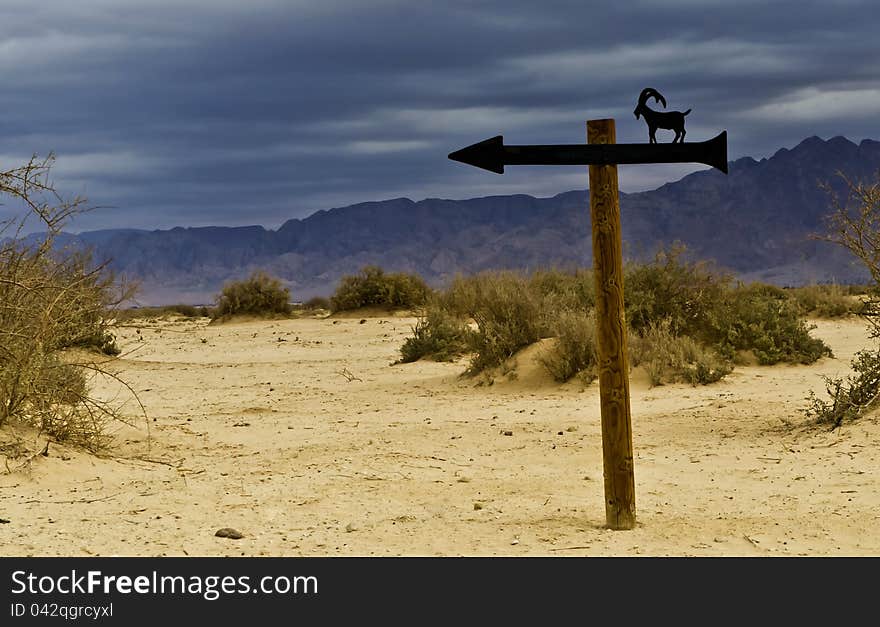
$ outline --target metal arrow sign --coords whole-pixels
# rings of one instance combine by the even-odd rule
[[[449,154],[450,159],[497,173],[504,174],[504,165],[607,165],[661,163],[702,163],[727,173],[727,133],[724,131],[712,139],[697,143],[647,144],[574,144],[548,145],[505,145],[501,135],[474,144]]]
[[[725,130],[712,139],[698,143],[684,143],[684,120],[691,110],[662,112],[647,108],[647,101],[652,97],[666,107],[665,98],[654,88],[642,90],[634,115],[645,118],[649,131],[650,144],[616,144],[615,120],[611,119],[587,121],[587,144],[561,145],[505,145],[500,135],[448,154],[450,159],[502,174],[506,165],[589,165],[590,203],[596,301],[597,338],[606,517],[607,525],[613,529],[632,529],[635,525],[635,498],[627,348],[627,330],[624,313],[622,249],[617,164],[676,163],[702,163],[727,173],[727,135]],[[675,138],[671,144],[656,144],[655,131],[661,128],[675,131]]]

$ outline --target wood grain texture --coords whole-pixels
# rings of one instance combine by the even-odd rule
[[[589,166],[589,180],[597,319],[597,330],[606,517],[608,526],[613,529],[631,529],[636,525],[635,492],[627,351],[627,338],[624,309],[623,267],[617,165]],[[591,144],[614,144],[616,139],[615,124],[613,119],[587,121],[587,141]]]

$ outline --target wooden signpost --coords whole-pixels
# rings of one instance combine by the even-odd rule
[[[589,165],[589,184],[597,316],[600,394],[606,521],[611,529],[633,529],[636,520],[635,492],[624,298],[622,250],[617,164],[702,162],[727,173],[727,153],[726,130],[707,142],[695,143],[680,142],[669,144],[617,144],[614,119],[587,121],[587,144],[563,145],[505,146],[501,135],[449,154],[450,159],[503,174],[505,165]]]

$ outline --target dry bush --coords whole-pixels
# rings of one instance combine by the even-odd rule
[[[475,374],[492,367],[499,366],[521,349],[549,335],[541,307],[541,299],[528,288],[527,279],[518,273],[508,271],[504,272],[486,272],[470,277],[458,277],[452,282],[445,299],[448,310],[474,322],[477,328],[475,332],[468,335],[469,347],[474,354],[467,373]]]
[[[587,384],[598,378],[598,348],[595,312],[592,310],[588,312],[564,311],[557,315],[553,329],[556,340],[551,349],[544,351],[539,357],[539,362],[556,381],[565,382],[579,375]]]
[[[877,173],[878,182],[872,183],[853,181],[839,173],[847,193],[842,199],[829,183],[820,186],[829,196],[832,211],[827,217],[828,234],[817,238],[835,243],[847,249],[865,266],[872,278],[872,289],[880,284],[880,172]]]
[[[218,319],[238,315],[253,315],[257,316],[278,315],[288,315],[292,312],[289,290],[283,286],[280,280],[262,271],[255,271],[248,279],[228,282],[223,286],[221,294],[217,297],[217,305],[213,313],[213,318]]]
[[[668,319],[649,324],[642,334],[631,334],[629,338],[629,355],[630,365],[634,367],[642,366],[646,371],[653,386],[661,385],[665,383],[686,382],[694,385],[711,383],[721,379],[733,370],[732,362],[724,359],[711,349],[703,346],[690,337],[675,335],[672,330],[672,323]]]
[[[76,362],[66,349],[73,347],[98,349],[106,354],[118,353],[110,327],[114,308],[133,295],[133,290],[116,282],[105,266],[92,264],[90,255],[81,251],[59,250],[54,245],[66,220],[82,210],[83,199],[64,200],[56,194],[48,177],[54,159],[52,155],[45,159],[32,158],[27,165],[0,173],[0,192],[24,206],[24,216],[4,222],[0,228],[0,398],[0,426],[10,423],[29,424],[57,441],[66,441],[95,451],[105,444],[105,428],[108,423],[122,419],[121,410],[88,395],[88,374],[93,373],[116,377],[101,365],[102,361],[94,352],[79,351]],[[23,236],[29,220],[37,220],[46,231],[40,236]]]
[[[844,247],[860,260],[870,274],[873,284],[868,287],[863,306],[859,312],[871,326],[870,338],[874,346],[858,352],[851,364],[854,373],[844,379],[824,377],[828,400],[820,399],[812,390],[808,399],[810,404],[804,411],[806,417],[819,424],[830,424],[833,431],[845,421],[854,420],[875,407],[880,396],[880,301],[880,172],[877,181],[872,184],[852,181],[840,174],[846,189],[846,196],[842,198],[827,184],[822,186],[830,197],[832,212],[827,218],[829,234],[820,238]]]

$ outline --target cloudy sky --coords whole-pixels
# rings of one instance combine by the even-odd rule
[[[53,181],[64,195],[83,194],[99,208],[73,222],[70,230],[260,224],[274,229],[286,219],[356,202],[405,196],[455,198],[518,193],[546,196],[587,186],[583,167],[518,166],[501,176],[447,160],[448,152],[501,133],[509,144],[584,142],[586,119],[615,117],[619,143],[646,141],[646,126],[631,115],[639,91],[650,85],[664,94],[671,110],[694,109],[688,118],[688,140],[699,141],[729,131],[729,158],[768,156],[809,136],[880,139],[880,16],[873,1],[827,0],[821,3],[715,0],[617,2],[506,0],[445,1],[395,0],[0,0],[0,171],[20,164],[32,154],[57,153]],[[650,189],[706,166],[621,166],[622,191]]]

